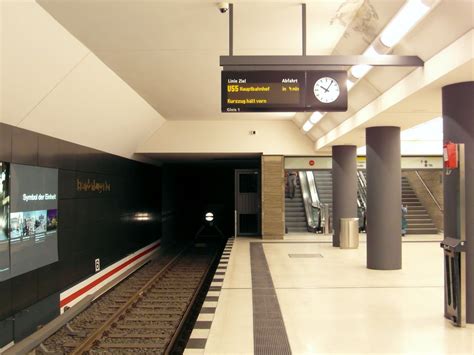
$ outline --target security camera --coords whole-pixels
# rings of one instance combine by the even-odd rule
[[[218,8],[221,13],[226,13],[229,9],[229,3],[225,2],[219,2],[218,4]]]

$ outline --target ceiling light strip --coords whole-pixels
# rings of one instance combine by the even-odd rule
[[[403,37],[407,35],[441,0],[407,0],[402,7],[382,31],[381,33],[364,52],[362,55],[373,58],[385,54],[391,51],[393,47],[401,41]],[[347,83],[347,90],[350,91],[373,67],[372,65],[364,64],[353,65],[349,70]],[[303,131],[308,132],[315,124],[321,120],[325,113],[317,112],[319,119],[311,121],[315,111],[310,117],[303,126]]]

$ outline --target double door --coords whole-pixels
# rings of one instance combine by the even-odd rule
[[[260,219],[261,213],[260,174],[259,170],[247,169],[237,169],[235,172],[235,220],[236,225],[235,227],[237,235],[254,236],[260,235],[261,223]]]

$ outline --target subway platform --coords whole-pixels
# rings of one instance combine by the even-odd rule
[[[343,250],[332,246],[331,237],[304,233],[285,236],[285,240],[266,240],[240,237],[230,240],[184,354],[335,354],[414,354],[474,354],[474,328],[469,325],[465,328],[457,328],[443,317],[444,288],[441,241],[443,235],[408,236],[403,239],[403,269],[394,271],[367,270],[365,235],[361,234],[359,248]]]

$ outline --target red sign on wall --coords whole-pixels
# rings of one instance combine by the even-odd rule
[[[314,166],[315,162],[314,160],[309,160],[309,164],[310,166]]]

